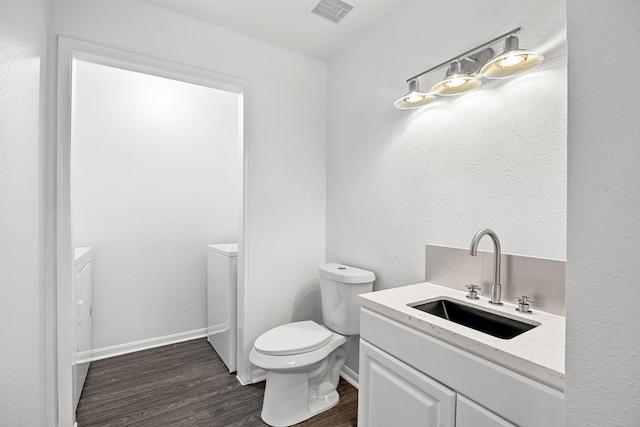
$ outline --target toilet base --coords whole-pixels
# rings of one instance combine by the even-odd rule
[[[339,395],[336,389],[339,378],[338,374],[346,359],[346,353],[342,347],[337,349],[312,372],[290,373],[268,372],[261,416],[264,422],[273,427],[287,427],[303,421],[332,408],[338,404]]]
[[[332,408],[338,404],[339,398],[337,391],[321,396],[309,397],[308,374],[277,374],[268,373],[264,399],[261,417],[264,422],[273,427],[287,427],[301,422]]]

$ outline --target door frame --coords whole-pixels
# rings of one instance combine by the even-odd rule
[[[60,427],[71,426],[75,424],[75,412],[73,408],[73,382],[72,373],[75,362],[74,337],[74,305],[71,285],[75,275],[74,245],[71,201],[71,127],[74,91],[73,83],[74,61],[80,60],[171,79],[239,94],[239,136],[243,154],[242,165],[242,197],[243,205],[239,213],[237,295],[237,336],[238,378],[242,381],[251,377],[251,368],[244,342],[248,313],[245,307],[249,259],[248,243],[250,234],[248,217],[249,201],[251,83],[246,80],[143,55],[66,37],[58,36],[56,132],[56,296],[57,412],[57,423]]]

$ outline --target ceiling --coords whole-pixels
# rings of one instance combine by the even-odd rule
[[[316,4],[318,0],[141,0],[149,3],[182,14],[294,51],[323,60],[328,60],[361,33],[410,0],[343,0],[356,7],[337,24],[310,12],[311,7]]]

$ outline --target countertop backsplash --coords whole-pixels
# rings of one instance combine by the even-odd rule
[[[562,261],[502,254],[501,263],[502,301],[516,304],[515,297],[525,295],[533,299],[531,310],[538,310],[558,315],[565,316],[565,300],[566,262]],[[493,275],[493,252],[486,252],[478,251],[477,256],[469,256],[469,249],[464,249],[430,245],[426,245],[426,256],[425,281],[455,289],[466,290],[465,285],[472,284],[481,285],[481,290],[477,293],[482,297],[489,298]]]

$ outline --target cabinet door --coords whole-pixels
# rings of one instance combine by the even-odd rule
[[[457,400],[456,419],[456,427],[518,427],[492,412],[463,396],[458,394]]]
[[[455,427],[455,417],[456,393],[450,389],[361,339],[360,344],[360,357],[358,423],[359,427],[380,427],[401,426],[424,427]]]

